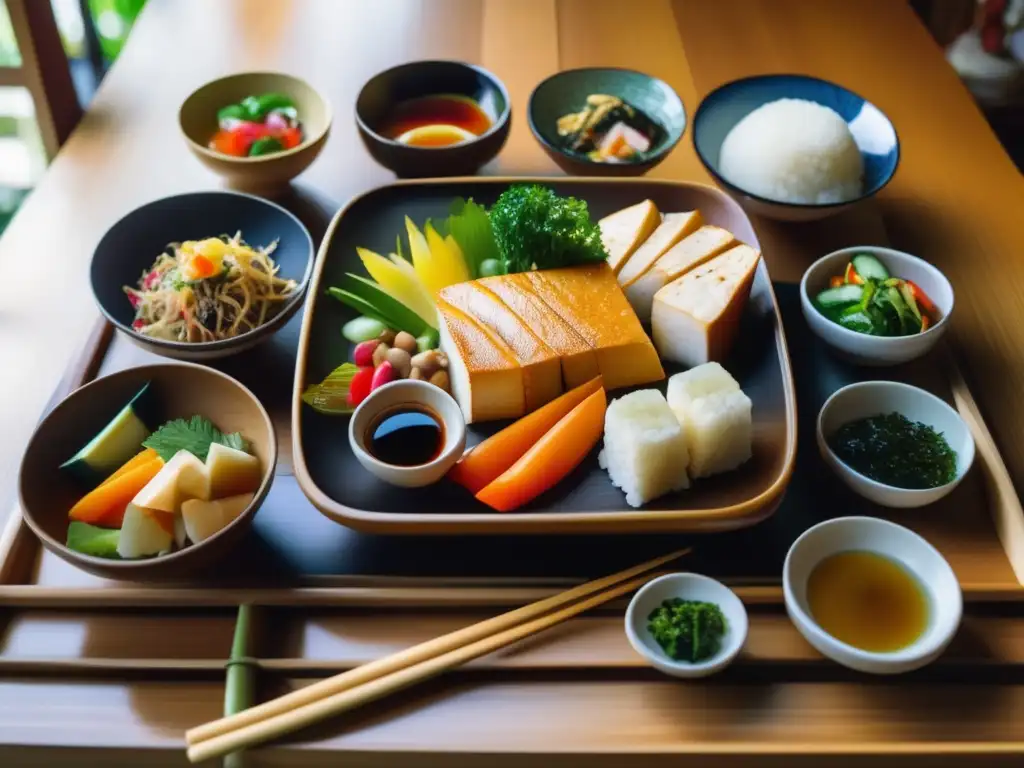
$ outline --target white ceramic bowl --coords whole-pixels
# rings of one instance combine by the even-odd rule
[[[847,667],[864,672],[879,674],[895,674],[923,667],[939,656],[954,636],[960,623],[962,611],[962,593],[954,572],[939,552],[920,536],[906,528],[881,519],[868,517],[844,517],[823,522],[805,531],[792,545],[784,562],[783,579],[785,603],[790,619],[808,642],[824,655]],[[868,551],[888,557],[900,563],[916,577],[929,596],[930,614],[928,627],[914,643],[898,651],[882,653],[864,651],[838,640],[827,633],[815,622],[809,609],[806,592],[807,582],[814,568],[825,558],[844,551]]]
[[[903,383],[887,381],[870,381],[849,385],[838,390],[824,403],[817,420],[817,442],[822,457],[848,487],[865,498],[884,506],[898,508],[920,507],[934,502],[949,494],[961,481],[974,461],[975,443],[967,425],[952,407],[931,393]],[[957,476],[951,483],[928,489],[911,489],[899,488],[875,481],[849,467],[833,451],[826,440],[843,424],[866,417],[894,412],[899,412],[912,421],[924,423],[941,433],[957,455]]]
[[[900,251],[876,246],[856,246],[839,250],[818,259],[805,271],[800,286],[801,305],[806,321],[815,334],[846,357],[860,364],[882,366],[899,364],[920,357],[932,349],[947,329],[954,307],[954,294],[951,284],[937,268],[922,259]],[[830,277],[842,274],[848,262],[858,253],[868,253],[879,259],[893,276],[911,280],[919,286],[935,304],[941,314],[940,321],[922,333],[904,337],[883,337],[864,334],[843,327],[824,316],[812,303],[814,297],[829,286]]]
[[[651,580],[635,594],[628,606],[625,617],[625,630],[631,646],[657,669],[671,676],[683,678],[695,678],[707,676],[725,668],[735,659],[745,642],[748,630],[748,617],[742,602],[729,588],[714,579],[694,573],[673,573]],[[647,629],[648,617],[665,599],[677,598],[713,602],[720,607],[726,619],[727,627],[718,653],[706,660],[696,663],[674,660],[667,655]]]
[[[392,382],[373,391],[354,411],[349,424],[349,440],[356,458],[363,467],[385,482],[404,487],[422,487],[440,480],[462,455],[466,439],[466,428],[462,412],[455,400],[441,389],[424,381],[407,379]],[[425,464],[409,467],[386,464],[370,454],[366,445],[367,432],[373,422],[380,414],[404,405],[424,405],[441,419],[444,429],[444,444],[437,458]]]

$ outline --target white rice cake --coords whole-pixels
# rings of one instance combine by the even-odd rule
[[[683,427],[690,459],[689,472],[692,478],[705,477],[733,470],[751,458],[752,452],[752,402],[745,393],[738,389],[730,392],[718,392],[694,399],[688,406]]]
[[[733,392],[741,390],[739,384],[729,372],[717,362],[709,362],[670,377],[667,390],[667,402],[680,421],[685,422],[694,401],[712,394]]]
[[[662,359],[691,366],[725,358],[735,340],[743,311],[749,296],[760,252],[742,243],[716,256],[660,289],[654,296],[652,315],[652,333],[656,348]]]
[[[612,483],[626,492],[626,502],[635,508],[666,493],[690,487],[686,469],[689,459],[683,428],[670,409],[664,396],[659,390],[647,389],[633,392],[614,400],[607,408],[604,432],[604,448],[599,455],[599,465],[608,471]]]
[[[659,257],[652,267],[633,282],[623,288],[626,296],[642,323],[650,324],[654,296],[662,287],[732,246],[736,241],[732,234],[726,230],[712,225],[705,225],[683,239]]]

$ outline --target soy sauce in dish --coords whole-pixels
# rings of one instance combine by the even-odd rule
[[[429,463],[440,455],[445,439],[443,423],[440,418],[425,406],[415,405],[404,405],[383,412],[371,424],[367,432],[366,445],[370,454],[381,462],[395,466],[412,467]]]

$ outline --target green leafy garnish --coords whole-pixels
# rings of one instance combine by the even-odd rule
[[[451,205],[450,214],[447,220],[448,230],[462,251],[463,256],[472,278],[486,277],[481,268],[485,261],[501,261],[501,255],[492,230],[490,219],[484,207],[471,200],[456,198]]]
[[[155,431],[143,442],[143,446],[155,450],[166,463],[180,450],[187,450],[204,462],[211,444],[218,443],[237,450],[249,452],[247,441],[238,433],[224,434],[209,420],[199,415],[193,415],[189,421],[178,419],[168,422]]]
[[[351,381],[360,368],[352,363],[345,362],[329,374],[321,383],[312,385],[307,388],[301,397],[304,402],[320,413],[328,415],[343,415],[352,413],[354,409],[348,402],[348,397]]]
[[[673,598],[665,601],[648,616],[648,630],[668,656],[675,660],[698,662],[714,655],[719,649],[727,627],[725,618],[719,606],[714,603]]]
[[[81,553],[98,557],[113,558],[118,558],[117,547],[118,547],[120,531],[116,529],[110,529],[94,526],[78,521],[71,521],[68,526],[67,543],[68,548]]]
[[[591,220],[586,202],[571,197],[560,197],[549,188],[537,185],[515,185],[502,193],[489,213],[489,217],[494,237],[500,251],[506,273],[525,272],[533,268],[544,269],[605,261],[608,255],[602,241],[598,225]]]

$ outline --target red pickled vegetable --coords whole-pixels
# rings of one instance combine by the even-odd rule
[[[366,367],[361,367],[353,376],[349,385],[349,391],[346,398],[349,405],[356,408],[370,393],[374,370],[371,365]]]
[[[393,365],[388,361],[383,361],[376,369],[373,374],[371,383],[370,392],[380,387],[397,379],[398,377],[397,372]]]
[[[832,276],[830,279],[830,288],[836,288],[844,285],[844,278],[841,276]]]
[[[209,148],[219,153],[232,156],[245,156],[248,151],[248,147],[252,140],[247,138],[242,134],[234,130],[230,131],[219,130],[210,141]]]
[[[380,341],[375,339],[358,343],[353,352],[353,363],[359,366],[368,366],[373,367],[373,355]]]
[[[302,133],[300,128],[296,127],[290,127],[275,134],[285,149],[291,149],[302,143]]]
[[[938,309],[934,303],[917,284],[910,280],[904,280],[910,289],[914,297],[920,308],[926,311],[934,319],[938,317]]]

